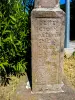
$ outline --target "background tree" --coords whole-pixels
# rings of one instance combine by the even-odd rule
[[[27,12],[25,12],[25,4],[24,6],[22,0],[3,0],[1,1],[0,2],[0,75],[2,79],[2,82],[6,81],[5,82],[4,84],[6,85],[6,82],[8,82],[9,77],[11,74],[21,76],[19,75],[23,75],[25,72],[26,67],[28,62],[26,61],[29,61],[25,58],[30,55],[26,55],[29,53],[27,52],[29,47],[30,47],[30,41],[28,37],[29,37],[30,32],[28,31],[30,31],[29,27],[28,23],[29,25],[28,17],[29,19],[29,13]]]

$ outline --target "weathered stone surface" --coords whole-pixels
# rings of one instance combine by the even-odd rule
[[[32,26],[32,36],[31,34],[32,42],[32,88],[33,92],[47,92],[48,93],[53,92],[51,93],[59,92],[63,92],[62,88],[63,84],[62,81],[63,65],[63,59],[64,53],[63,55],[64,49],[64,29],[65,31],[64,26],[65,26],[64,19],[65,21],[64,16],[64,12],[59,9],[54,9],[56,8],[50,9],[37,8],[32,11],[32,16],[31,20]]]
[[[59,5],[59,1],[57,0],[35,0],[35,8],[50,8],[57,7]]]

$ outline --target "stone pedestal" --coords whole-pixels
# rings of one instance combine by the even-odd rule
[[[35,8],[53,8],[58,6],[59,4],[59,0],[35,0]]]
[[[62,80],[63,72],[63,66],[64,48],[64,39],[65,23],[65,19],[64,18],[65,14],[59,7],[55,6],[58,5],[58,0],[46,0],[47,4],[45,6],[45,2],[44,0],[40,0],[40,3],[38,0],[38,3],[35,2],[35,9],[33,9],[31,19],[31,33],[32,51],[32,89],[33,93],[51,93],[64,92],[62,88],[63,84]],[[48,2],[51,3],[51,5],[48,5]],[[37,8],[36,6],[37,4]]]

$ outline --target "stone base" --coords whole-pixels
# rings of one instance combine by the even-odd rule
[[[31,89],[26,89],[27,81],[29,79],[25,80],[27,78],[25,78],[21,81],[20,82],[17,88],[16,89],[16,90],[12,96],[13,97],[9,100],[75,100],[75,92],[71,87],[69,84],[69,83],[65,78],[63,82],[65,85],[63,85],[62,90],[65,92],[61,92],[57,93],[59,92],[55,93],[49,93],[43,92],[45,93],[39,93],[35,94],[31,93]],[[1,100],[3,100],[2,98]]]
[[[63,82],[64,86],[63,84],[61,88],[62,88],[62,91],[58,92],[59,91],[55,92],[51,93],[53,92],[45,92],[39,93],[41,92],[38,93],[34,92],[36,93],[31,92],[31,96],[32,95],[30,100],[75,100],[75,88],[71,86],[69,82],[68,81],[64,75],[63,79],[64,77]]]
[[[30,99],[33,100],[75,100],[75,93],[73,92],[66,92],[62,93],[58,93],[52,94],[48,93],[50,94],[46,93],[48,94],[35,95],[35,97],[33,94],[34,99]]]
[[[56,93],[37,93],[37,94],[34,93],[35,94],[31,93],[32,94],[32,98],[30,100],[75,100],[75,90],[74,90],[71,88],[69,86],[65,85],[62,88],[64,92],[56,92]],[[32,99],[33,98],[33,99]]]
[[[44,93],[42,94],[49,93],[55,93],[64,92],[62,89],[62,88],[64,84],[63,83],[59,84],[49,85],[36,85],[33,87],[37,87],[32,89],[33,90],[32,94],[40,94]]]

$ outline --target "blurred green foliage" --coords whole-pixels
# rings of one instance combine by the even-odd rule
[[[25,7],[26,6],[22,4],[22,0],[3,0],[1,1],[0,2],[0,75],[2,80],[4,81],[4,80],[8,81],[9,78],[8,78],[11,74],[20,76],[21,75],[25,73],[26,66],[28,62],[27,62],[26,58],[28,58],[25,56],[28,56],[27,53],[28,48],[30,48],[30,35],[29,18],[29,14],[24,11]]]

